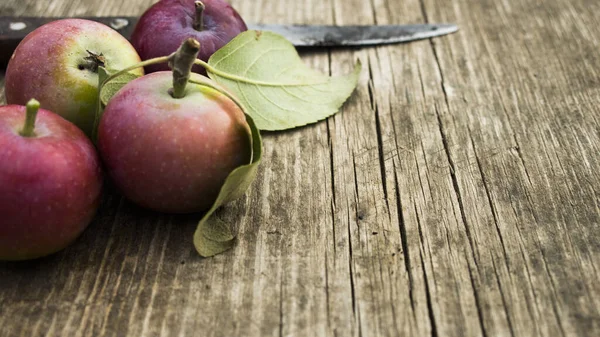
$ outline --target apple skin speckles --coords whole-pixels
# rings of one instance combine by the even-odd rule
[[[98,147],[109,174],[115,183],[128,198],[141,206],[159,211],[173,213],[187,213],[207,210],[213,203],[227,176],[237,167],[250,163],[252,150],[251,133],[243,112],[236,104],[224,95],[205,86],[189,83],[186,89],[186,96],[177,100],[168,94],[172,79],[172,72],[156,72],[137,79],[127,84],[111,99],[104,112],[98,131]]]
[[[102,177],[100,161],[95,149],[83,132],[70,122],[47,110],[42,109],[38,112],[34,131],[37,136],[31,137],[22,137],[19,133],[25,119],[25,107],[16,105],[0,106],[0,260],[24,260],[45,256],[63,249],[80,235],[90,222],[96,212],[100,199],[102,184]]]
[[[197,58],[207,61],[214,52],[221,48],[240,33],[248,29],[240,15],[225,0],[202,0],[205,7],[203,12],[204,26],[201,31],[194,29],[195,5],[195,0],[161,0],[145,11],[136,25],[131,40],[133,45],[143,60],[168,55],[176,51],[184,40],[191,37],[199,41],[201,47]],[[145,67],[147,72],[168,71],[169,67],[165,64],[157,64]],[[205,69],[197,65],[191,70],[198,73],[206,74]]]
[[[140,62],[140,58],[133,46],[115,30],[98,22],[81,19],[64,19],[51,22],[36,29],[25,37],[15,50],[6,70],[5,83],[5,95],[8,104],[25,105],[29,99],[35,98],[40,102],[42,107],[55,113],[75,124],[89,136],[92,130],[98,93],[98,70],[80,69],[89,55],[88,51],[102,56],[108,69],[122,69]],[[131,71],[139,76],[143,75],[143,68]]]

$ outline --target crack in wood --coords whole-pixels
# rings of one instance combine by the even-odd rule
[[[515,336],[515,334],[511,316],[509,311],[505,294],[503,289],[502,284],[500,281],[501,278],[500,278],[493,256],[491,260],[493,268],[497,285],[498,285],[501,297],[503,307],[506,318],[511,336]]]
[[[478,294],[477,289],[478,288],[473,275],[469,261],[468,257],[464,256],[467,262],[468,268],[467,268],[471,285],[476,306],[479,325],[482,333],[482,337],[487,337],[487,331],[485,328],[485,324],[481,301]]]
[[[419,251],[422,271],[423,275],[425,290],[427,310],[428,314],[429,322],[431,326],[431,337],[438,337],[437,326],[435,316],[433,309],[432,301],[432,297],[429,285],[429,280],[428,275],[426,271],[425,259],[424,259],[422,250],[426,248],[422,246],[426,243],[423,235],[423,231],[419,214],[415,203],[413,206],[416,218],[420,241],[421,243],[421,250]],[[435,285],[435,280],[432,276],[434,283]],[[431,257],[431,253],[429,250],[429,254]]]
[[[394,179],[396,187],[396,197],[398,218],[398,222],[401,239],[402,252],[403,256],[405,271],[407,272],[409,281],[409,290],[408,288],[410,302],[413,316],[416,318],[415,308],[414,289],[414,278],[412,274],[411,260],[408,245],[408,241],[405,221],[403,212],[401,199],[400,194],[400,187],[398,181],[397,173],[395,170],[394,175]]]
[[[496,230],[502,249],[504,258],[504,262],[507,269],[510,273],[510,256],[507,251],[506,246],[504,242],[504,238],[500,229],[499,222],[497,215],[497,211],[494,205],[492,197],[488,186],[488,182],[481,163],[475,143],[472,136],[472,132],[470,128],[468,128],[469,139],[470,139],[472,148],[474,153],[479,173],[481,177],[483,185],[487,198],[488,204],[490,208]]]
[[[456,173],[456,166],[452,157],[448,139],[444,127],[439,109],[436,104],[435,109],[439,130],[444,148],[450,167],[450,174],[455,194],[457,198],[460,214],[465,231],[476,268],[479,270],[478,262],[474,247],[473,238],[466,217],[461,193]],[[429,39],[431,48],[435,62],[440,78],[440,84],[446,106],[446,108],[450,109],[449,97],[445,84],[444,76],[439,56],[433,40]],[[476,285],[472,283],[472,288],[478,313],[481,332],[485,336],[487,332],[484,327],[483,317],[482,313],[483,309],[480,303]],[[421,8],[425,22],[429,23],[424,0],[420,0]],[[471,272],[470,267],[468,267],[469,274]]]
[[[557,295],[556,292],[556,285],[554,280],[550,272],[543,247],[539,247],[540,249],[541,256],[544,266],[544,270],[550,282],[551,286],[551,290],[554,297],[553,301],[551,301],[554,314],[562,336],[566,336],[566,335],[558,308],[556,302]]]
[[[430,289],[428,282],[428,277],[423,257],[421,256],[423,276],[425,281],[424,283],[425,287],[426,301],[430,324],[431,322],[431,337],[437,337],[438,335],[436,322],[435,318],[435,314],[433,310],[432,297]]]
[[[391,221],[391,211],[389,203],[388,193],[387,178],[385,163],[384,147],[382,135],[382,130],[379,112],[379,108],[375,102],[375,107],[374,111],[375,117],[375,122],[377,133],[378,152],[380,173],[381,174],[382,186],[386,205],[387,209],[387,213]],[[371,80],[369,88],[371,88],[373,83]],[[369,91],[374,90],[373,88]]]
[[[283,305],[283,296],[284,298],[283,291],[283,274],[280,279],[279,290],[279,322],[278,335],[279,337],[283,337],[284,320]]]

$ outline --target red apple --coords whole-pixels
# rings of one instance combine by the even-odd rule
[[[40,104],[32,100],[26,107],[17,105],[0,106],[0,260],[20,260],[41,257],[61,250],[77,238],[90,222],[97,209],[101,193],[102,179],[99,159],[93,145],[80,129],[56,114],[44,109],[37,111]]]
[[[204,0],[200,1],[188,0],[161,0],[144,12],[136,26],[131,38],[131,42],[143,60],[168,55],[176,51],[183,41],[188,38],[193,38],[201,43],[202,48],[197,58],[207,61],[212,54],[226,44],[240,33],[247,30],[247,26],[237,12],[226,2],[222,0]],[[166,64],[146,66],[146,72],[151,72],[170,69]],[[205,74],[204,68],[195,65],[192,71]]]
[[[205,86],[189,83],[185,89],[183,98],[174,98],[170,92],[173,76],[171,72],[156,72],[134,80],[123,87],[109,102],[100,121],[98,136],[98,147],[109,174],[125,196],[141,206],[163,212],[178,213],[198,212],[208,209],[214,202],[220,189],[229,173],[239,166],[250,163],[252,154],[251,132],[242,110],[230,99],[220,92]],[[192,79],[201,75],[191,74]]]
[[[119,70],[140,62],[140,58],[131,44],[116,31],[105,25],[93,21],[78,19],[65,19],[49,23],[38,28],[26,36],[14,52],[7,67],[5,82],[5,91],[7,103],[24,105],[32,97],[36,97],[46,109],[56,112],[79,127],[87,134],[91,135],[95,114],[97,95],[98,78],[97,69],[101,65],[108,69]],[[141,68],[131,72],[144,75]]]

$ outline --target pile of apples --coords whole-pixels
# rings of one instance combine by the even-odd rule
[[[188,83],[174,89],[173,74],[166,65],[156,65],[134,70],[140,77],[128,83],[115,94],[106,107],[99,123],[96,144],[91,142],[98,96],[98,69],[102,67],[115,72],[154,57],[170,55],[185,41],[197,57],[206,61],[217,50],[247,28],[237,12],[223,0],[161,0],[144,13],[135,29],[131,43],[111,28],[96,22],[78,19],[64,19],[47,24],[30,33],[15,50],[6,71],[5,90],[8,105],[0,107],[0,260],[21,260],[42,257],[64,249],[82,233],[97,212],[105,173],[126,197],[144,207],[162,212],[183,213],[204,211],[211,206],[229,173],[239,166],[250,163],[252,155],[251,132],[242,110],[226,95],[209,87]],[[193,63],[182,64],[189,76],[203,76],[189,72]]]

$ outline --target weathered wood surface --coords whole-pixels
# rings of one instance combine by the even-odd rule
[[[238,245],[231,251],[210,259],[200,259],[194,252],[191,240],[197,216],[166,216],[141,210],[114,193],[108,193],[96,220],[73,246],[54,256],[30,263],[0,263],[0,336],[552,336],[600,336],[600,211],[598,199],[600,180],[600,56],[600,2],[593,0],[530,1],[526,0],[378,0],[262,1],[236,0],[232,2],[247,21],[277,23],[380,24],[431,22],[455,22],[461,31],[451,36],[401,45],[359,49],[305,52],[302,57],[316,69],[337,74],[348,72],[357,58],[365,65],[358,90],[340,114],[322,123],[289,132],[265,134],[265,159],[258,178],[247,195],[220,215],[243,213]],[[0,15],[138,15],[154,1],[2,0]]]

